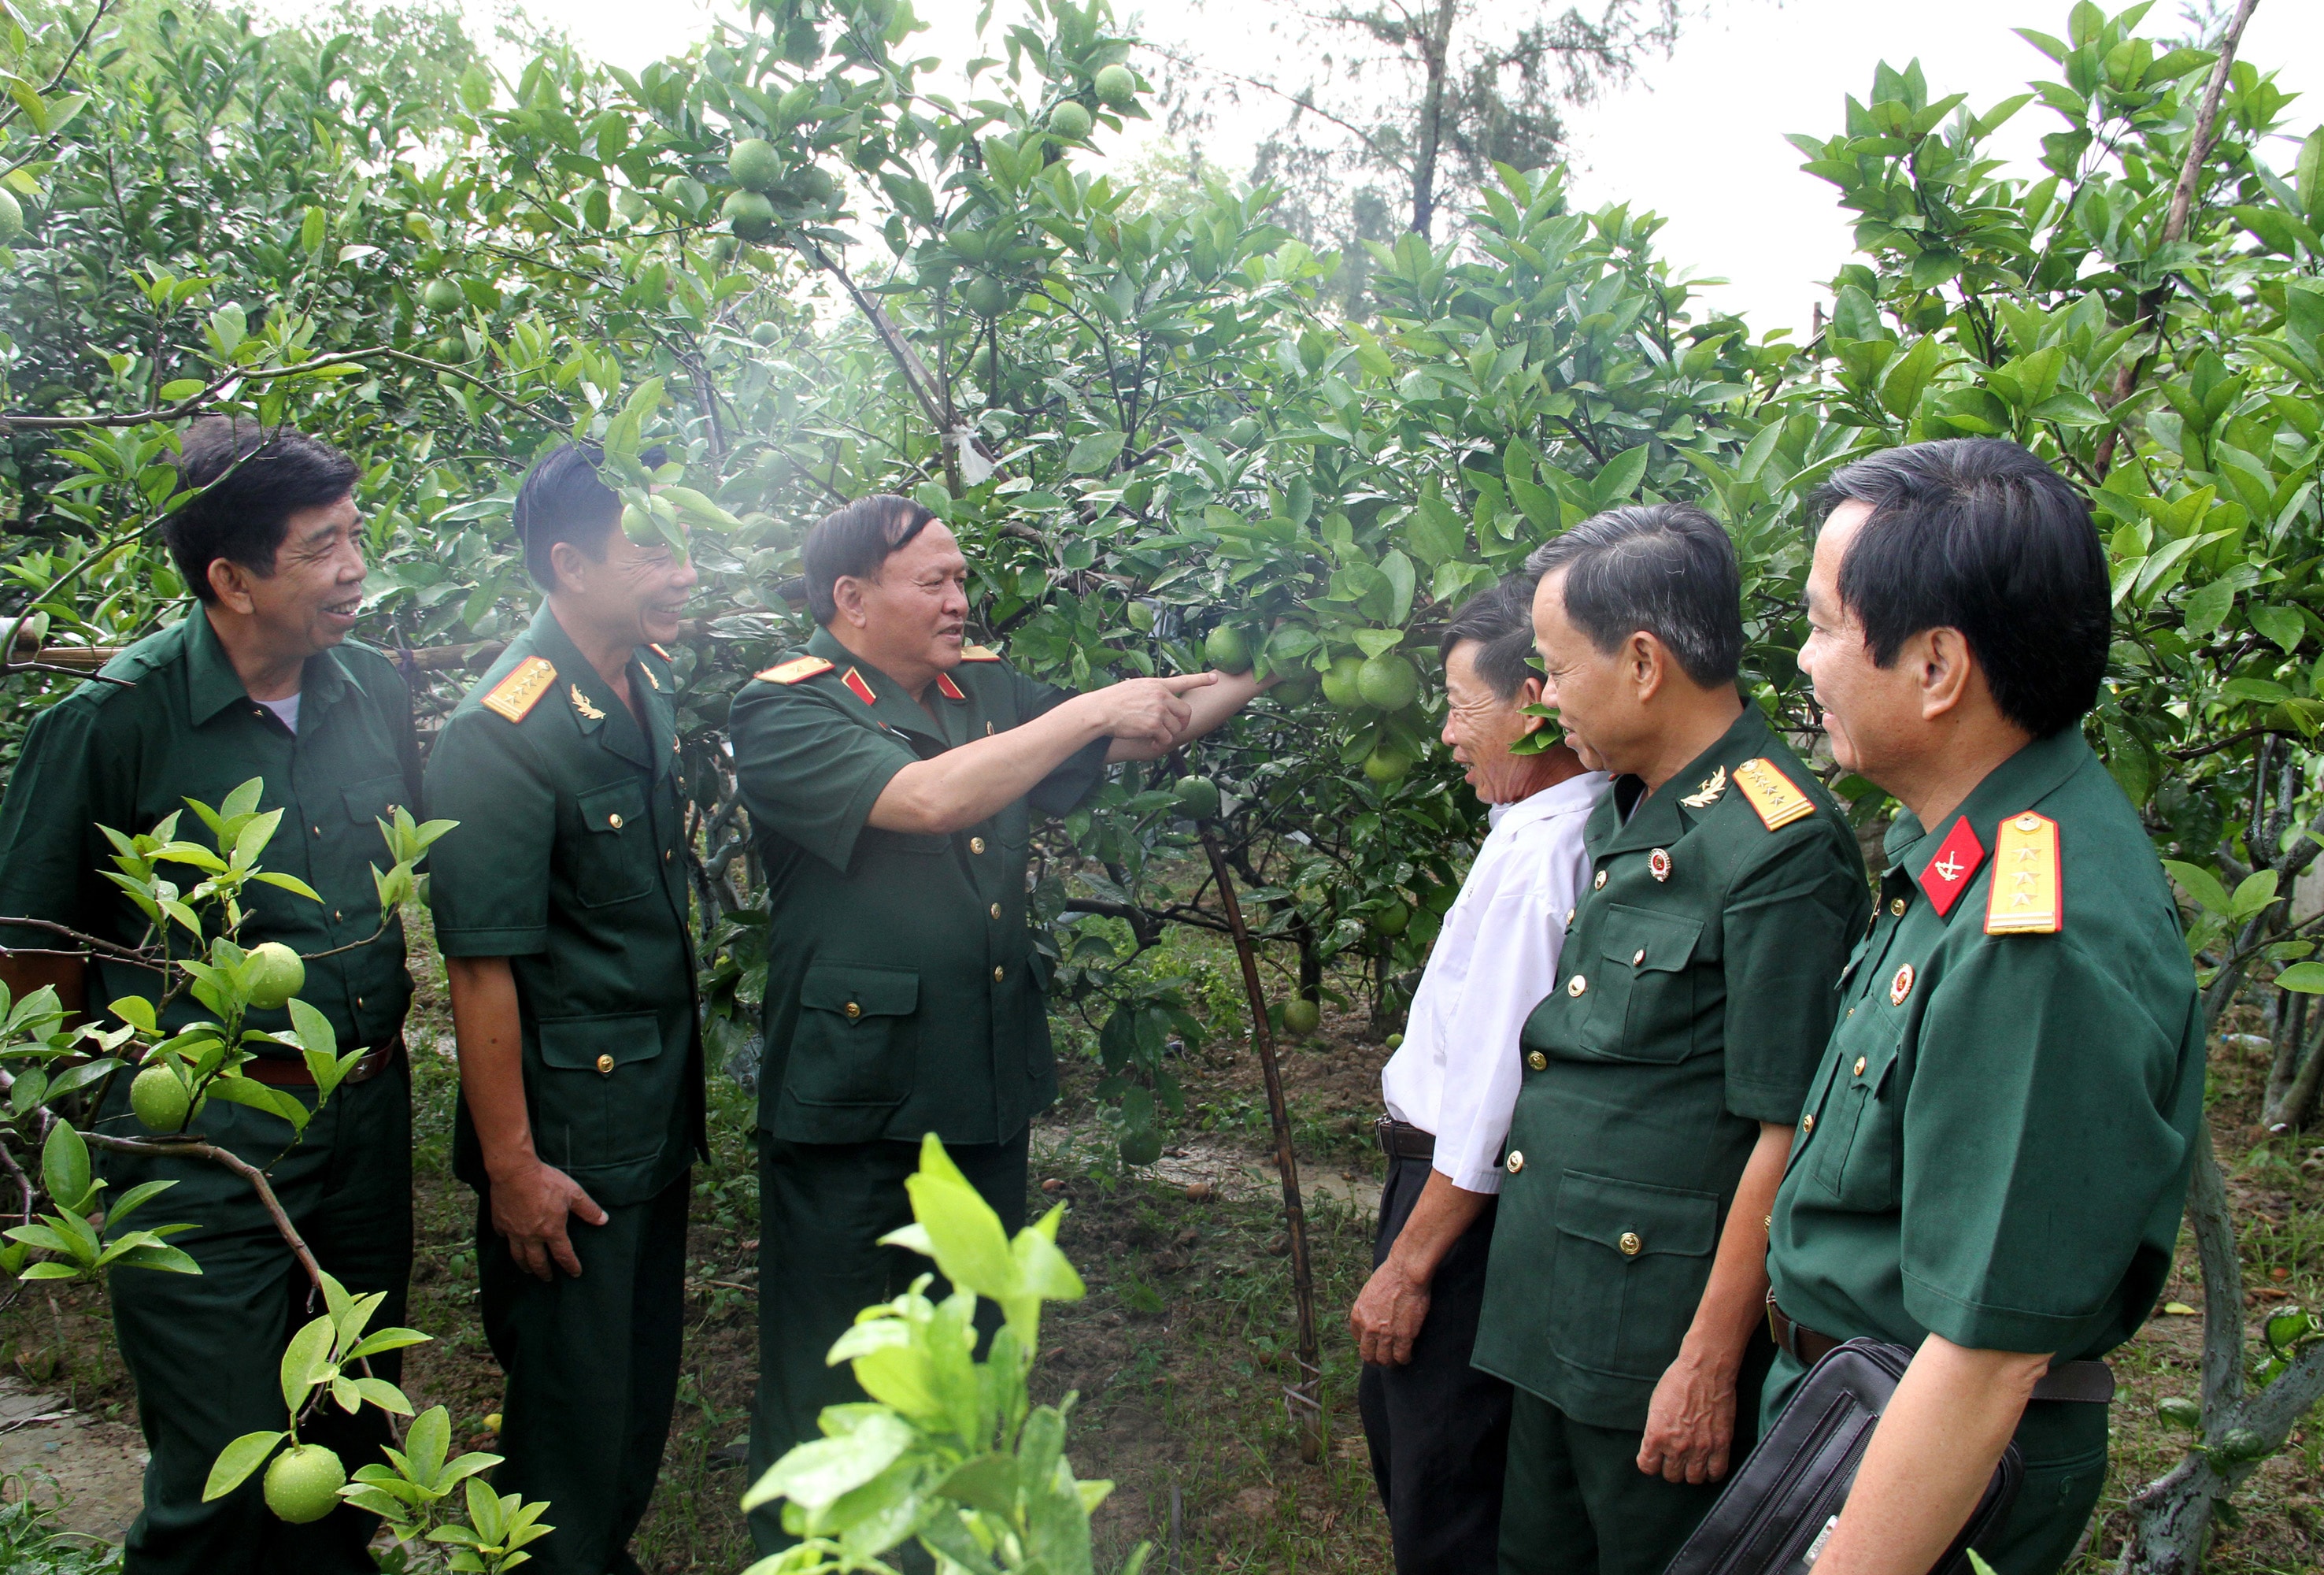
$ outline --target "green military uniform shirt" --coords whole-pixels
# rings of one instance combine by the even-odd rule
[[[259,808],[283,811],[261,865],[306,882],[321,903],[258,882],[244,887],[242,945],[278,940],[310,957],[300,997],[325,1014],[344,1048],[379,1043],[401,1027],[410,993],[400,919],[379,932],[379,903],[371,866],[388,863],[378,820],[418,801],[420,779],[408,686],[385,655],[352,642],[310,657],[303,666],[296,733],[249,696],[204,612],[198,607],[180,622],[130,646],[102,670],[134,687],[89,681],[42,714],[32,726],[0,812],[0,914],[44,919],[128,948],[146,940],[149,921],[102,872],[115,868],[100,825],[134,836],[179,811],[178,836],[207,845],[210,837],[186,799],[216,807],[252,776],[263,780]],[[100,954],[89,960],[87,997],[94,1007],[127,996],[159,996],[160,982],[153,971]],[[69,950],[73,942],[29,926],[0,927],[0,946]],[[163,1012],[163,1026],[173,1029],[210,1014],[183,992]],[[287,1011],[253,1012],[248,1025],[268,1033],[289,1029]]]
[[[1874,924],[1847,966],[1841,1006],[1775,1209],[1769,1268],[1779,1305],[1800,1323],[1837,1339],[1869,1336],[1914,1348],[1931,1331],[1963,1347],[2094,1357],[2127,1339],[2152,1310],[2169,1272],[2201,1107],[2206,1033],[2174,903],[2137,816],[2074,727],[2027,746],[1988,774],[1936,833],[1900,812],[1886,839],[1887,869]]]
[[[1028,795],[979,823],[950,835],[914,835],[869,826],[871,808],[896,773],[918,760],[1020,726],[1070,697],[1068,692],[1027,679],[980,647],[927,690],[927,709],[820,628],[801,655],[768,670],[736,697],[730,730],[742,793],[761,837],[770,913],[759,1125],[781,1139],[820,1144],[917,1138],[932,1130],[953,1144],[1007,1141],[1056,1097],[1047,1014],[1047,966],[1033,949],[1026,899],[1031,809],[1060,814],[1083,800],[1101,778],[1108,741],[1100,739],[1063,764]]]
[[[1556,988],[1529,1016],[1517,1048],[1526,1065],[1512,1122],[1474,1364],[1548,1401],[1574,1421],[1599,1428],[1642,1429],[1654,1386],[1676,1353],[1705,1289],[1727,1211],[1762,1124],[1795,1121],[1834,1018],[1833,981],[1864,922],[1869,896],[1860,853],[1846,821],[1820,785],[1749,704],[1715,746],[1646,798],[1637,777],[1620,777],[1588,822],[1594,874],[1570,922]]]
[[[509,957],[520,1000],[523,1075],[535,1152],[606,1206],[645,1202],[676,1181],[706,1147],[694,965],[687,932],[687,865],[669,664],[651,648],[639,648],[626,670],[645,727],[578,652],[547,604],[453,713],[431,751],[426,782],[429,814],[461,822],[431,849],[431,903],[438,943],[446,957]],[[464,1102],[456,1132],[455,1172],[474,1186],[484,1183],[480,1148]]]

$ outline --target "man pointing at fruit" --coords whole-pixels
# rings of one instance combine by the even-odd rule
[[[1012,1233],[1025,1222],[1028,1121],[1057,1091],[1047,1021],[1047,962],[1033,950],[1026,873],[1032,811],[1062,815],[1094,790],[1108,762],[1155,759],[1226,721],[1259,690],[1250,673],[1132,679],[1078,695],[1023,677],[994,652],[966,642],[968,563],[951,531],[912,500],[877,495],[839,510],[813,527],[802,548],[807,601],[819,627],[804,650],[764,670],[736,698],[730,724],[735,766],[757,832],[770,908],[760,1105],[761,1376],[750,1443],[753,1479],[795,1444],[816,1438],[822,1407],[861,1397],[847,1367],[825,1366],[825,1353],[862,1306],[900,1294],[922,1261],[879,1239],[912,1218],[902,1181],[916,1167],[919,1139],[933,1131]],[[752,1515],[753,1540],[769,1553],[789,1541],[770,1509]]]

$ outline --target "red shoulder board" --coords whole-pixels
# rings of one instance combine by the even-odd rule
[[[755,677],[762,681],[788,685],[794,684],[833,670],[834,664],[828,661],[816,656],[801,656],[756,672]]]
[[[1001,655],[982,645],[967,644],[962,647],[962,660],[965,662],[997,662],[1003,660]]]
[[[856,668],[851,666],[844,676],[842,681],[864,705],[871,706],[876,703],[876,694]]]
[[[956,701],[964,701],[967,698],[948,673],[939,673],[936,681],[939,692],[946,699]]]
[[[1985,859],[1986,850],[1964,816],[1960,818],[1917,877],[1937,915],[1944,919],[1973,878]]]

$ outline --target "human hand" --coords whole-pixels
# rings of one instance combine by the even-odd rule
[[[1637,1465],[1642,1473],[1674,1483],[1702,1484],[1721,1480],[1727,1472],[1737,1408],[1734,1374],[1712,1369],[1684,1348],[1662,1376],[1654,1391]]]
[[[1408,1363],[1429,1309],[1432,1296],[1429,1282],[1415,1279],[1392,1259],[1376,1269],[1351,1309],[1349,1324],[1358,1344],[1361,1359],[1367,1363],[1398,1367]]]
[[[566,1172],[535,1159],[493,1176],[490,1190],[493,1227],[508,1243],[512,1255],[522,1271],[542,1281],[551,1280],[551,1261],[568,1276],[578,1277],[583,1271],[569,1237],[568,1216],[577,1216],[586,1224],[602,1227],[610,1218]]]
[[[1130,679],[1083,695],[1082,699],[1096,705],[1101,724],[1111,736],[1152,752],[1148,758],[1158,756],[1176,746],[1193,720],[1193,710],[1182,695],[1217,682],[1220,675],[1213,672],[1163,678]]]

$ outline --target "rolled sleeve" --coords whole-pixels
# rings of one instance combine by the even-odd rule
[[[131,824],[128,804],[110,801],[107,787],[127,781],[126,770],[104,759],[104,744],[95,707],[69,699],[47,710],[32,723],[0,808],[0,915],[32,918],[88,931],[96,925],[84,905],[105,862],[97,850],[95,825],[106,824],[133,834],[147,829]],[[42,928],[0,924],[0,949],[69,950],[72,942]]]
[[[1901,1266],[1904,1308],[1923,1327],[1962,1347],[2032,1353],[2075,1352],[2107,1321],[2160,1200],[2182,1184],[2189,1141],[2169,1120],[2181,1024],[2159,1024],[2104,964],[2067,936],[2024,936],[1978,948],[1935,984],[1917,1034],[1918,1052],[1903,1119]]]
[[[1865,881],[1824,826],[1810,826],[1804,833],[1777,845],[1738,876],[1722,913],[1727,1000],[1724,1020],[1726,1107],[1738,1117],[1777,1125],[1798,1120],[1829,1040],[1838,1009],[1837,982],[1863,925],[1868,897]]]
[[[906,746],[837,713],[817,691],[764,683],[752,685],[737,699],[730,735],[742,799],[758,829],[780,835],[844,873],[873,807],[892,777],[918,758]]]
[[[438,947],[447,957],[514,957],[541,952],[548,949],[549,885],[557,828],[557,794],[545,764],[517,727],[484,712],[465,711],[448,720],[431,752],[424,782],[429,817],[458,822],[430,849],[430,903]]]

